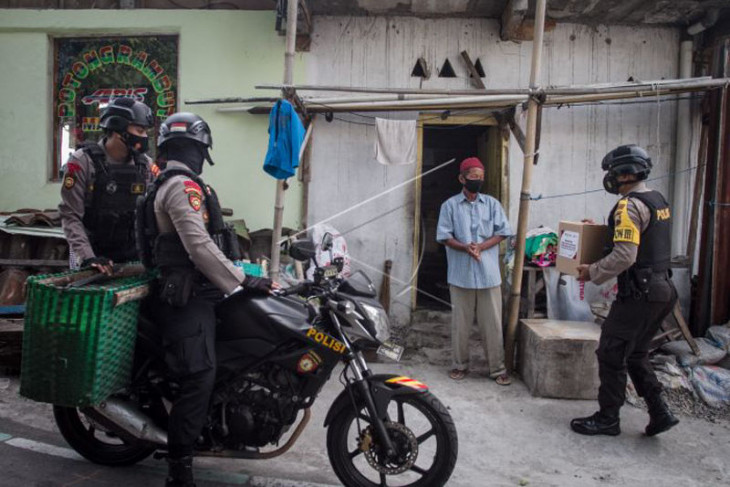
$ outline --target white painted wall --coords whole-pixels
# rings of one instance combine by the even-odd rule
[[[498,21],[482,19],[431,19],[372,17],[317,17],[310,52],[306,57],[309,84],[320,84],[380,87],[418,87],[421,80],[409,76],[416,59],[423,56],[435,74],[421,85],[425,88],[470,88],[470,84],[459,52],[467,49],[474,63],[478,57],[485,68],[487,88],[528,87],[532,43],[501,42]],[[533,194],[546,196],[601,188],[600,160],[607,151],[623,143],[638,143],[647,149],[655,161],[654,176],[668,173],[673,156],[676,103],[651,103],[641,104],[544,109],[540,161],[533,174]],[[560,24],[545,35],[542,81],[543,86],[625,81],[630,77],[646,80],[677,77],[678,65],[679,31],[669,28],[613,26],[590,27],[572,24]],[[309,223],[316,222],[414,176],[416,166],[383,168],[374,159],[374,128],[335,120],[328,124],[321,117],[314,132],[312,156],[313,176],[310,188]],[[412,274],[414,193],[411,186],[331,222],[344,232],[399,206],[404,206],[346,235],[353,258],[381,270],[385,259],[394,260],[393,277],[407,282]],[[556,228],[559,220],[589,217],[602,222],[616,198],[601,192],[586,195],[543,200],[532,203],[529,228],[542,224]],[[522,154],[513,139],[510,145],[510,220],[516,225],[522,169]],[[406,293],[393,303],[393,313],[400,321],[409,318],[410,294]],[[438,78],[436,72],[447,56],[457,73],[457,79]],[[346,113],[337,116],[365,124],[373,121]],[[669,187],[668,177],[651,184],[665,193]],[[397,295],[405,286],[393,281],[392,295]],[[413,118],[413,113],[393,113],[390,118]]]

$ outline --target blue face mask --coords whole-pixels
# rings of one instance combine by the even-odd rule
[[[484,181],[481,179],[472,180],[474,179],[466,179],[463,185],[466,190],[471,193],[478,193],[482,186]]]

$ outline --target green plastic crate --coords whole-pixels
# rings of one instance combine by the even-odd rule
[[[265,277],[262,266],[259,264],[252,263],[240,261],[234,261],[234,264],[243,270],[246,275],[250,275],[256,277]]]
[[[152,277],[148,274],[120,277],[102,285],[63,289],[66,283],[90,274],[90,270],[50,275],[32,276],[27,281],[27,303],[24,328],[20,394],[33,400],[65,406],[82,407],[98,404],[111,394],[127,385],[130,379],[135,343],[140,299],[148,293]]]

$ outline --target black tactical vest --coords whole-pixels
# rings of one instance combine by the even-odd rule
[[[183,169],[172,168],[161,172],[152,184],[145,195],[137,199],[136,234],[137,250],[140,259],[147,268],[173,269],[178,268],[195,268],[179,236],[176,232],[160,234],[155,217],[154,204],[159,188],[168,180],[175,176],[182,175],[191,179],[201,187],[209,218],[206,225],[211,238],[227,258],[233,260],[241,259],[242,257],[234,229],[223,221],[220,205],[215,191],[204,183],[200,178],[190,171]]]
[[[669,271],[671,258],[671,212],[668,204],[662,194],[656,191],[647,192],[632,192],[628,196],[642,201],[650,211],[650,221],[646,229],[641,233],[636,262],[626,271],[618,276],[619,288],[623,287],[621,283],[628,283],[640,279],[648,273],[659,274]],[[612,237],[615,230],[615,214],[618,203],[610,213],[608,224]]]
[[[134,164],[107,164],[103,149],[97,143],[88,143],[80,147],[87,154],[94,164],[95,175],[87,187],[88,194],[85,200],[85,208],[83,220],[94,254],[110,258],[115,262],[126,262],[138,259],[135,249],[134,220],[135,207],[137,197],[144,194],[149,176],[149,170],[143,156],[136,156]]]

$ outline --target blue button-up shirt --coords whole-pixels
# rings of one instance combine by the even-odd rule
[[[452,238],[465,244],[480,243],[496,235],[508,237],[512,235],[512,230],[500,202],[491,196],[480,193],[474,201],[470,202],[463,192],[450,198],[442,204],[438,223],[436,240],[441,244]],[[482,289],[501,285],[501,278],[499,266],[499,244],[481,253],[481,262],[477,261],[466,252],[456,250],[446,246],[448,269],[448,284],[470,289]]]

